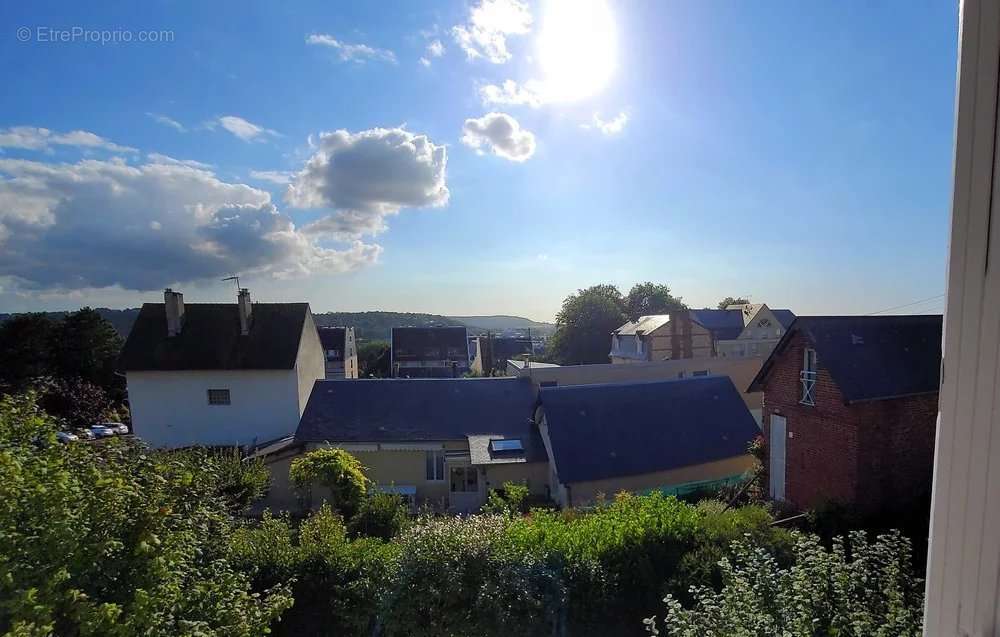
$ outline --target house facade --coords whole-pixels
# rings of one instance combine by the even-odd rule
[[[359,377],[358,356],[355,337],[355,331],[353,327],[325,327],[318,327],[318,332],[325,358],[325,378],[329,380]]]
[[[252,303],[247,289],[240,290],[237,304],[185,304],[181,293],[166,289],[163,304],[144,303],[120,355],[119,367],[125,374],[134,433],[154,447],[254,445],[294,432],[315,382],[325,376],[323,349],[307,303]]]
[[[769,454],[769,492],[774,499],[787,501],[799,507],[810,507],[830,501],[850,505],[858,512],[872,512],[902,504],[927,494],[930,487],[938,400],[942,321],[940,316],[845,316],[837,317],[799,317],[778,344],[749,388],[763,391],[763,426]]]
[[[390,364],[393,377],[404,378],[448,378],[459,377],[470,371],[470,355],[467,331],[466,327],[394,327],[391,331],[390,354]]]
[[[613,364],[628,364],[669,360],[711,358],[765,358],[794,319],[794,314],[788,310],[772,310],[765,304],[730,305],[725,309],[682,310],[666,315],[643,316],[616,329],[612,334],[612,346],[609,356]]]
[[[503,374],[506,370],[507,361],[518,357],[529,356],[534,353],[534,344],[530,338],[494,336],[490,335],[470,338],[471,366],[471,371],[477,374],[485,376]]]
[[[594,502],[602,494],[610,497],[622,490],[638,492],[659,491],[675,495],[742,482],[755,464],[747,449],[760,431],[731,381],[725,377],[711,376],[688,379],[639,383],[541,387],[536,420],[550,460],[550,484],[554,499],[562,506],[578,506]]]

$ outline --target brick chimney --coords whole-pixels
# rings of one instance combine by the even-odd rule
[[[167,336],[171,337],[175,336],[181,332],[183,326],[184,312],[183,294],[179,292],[175,292],[169,288],[164,289],[164,299],[167,327]]]
[[[249,292],[247,288],[240,288],[238,295],[238,311],[240,322],[240,327],[241,335],[248,335],[250,329],[252,318],[252,305]]]

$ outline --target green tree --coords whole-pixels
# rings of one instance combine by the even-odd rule
[[[634,321],[645,315],[667,314],[687,308],[680,297],[674,297],[667,285],[648,282],[635,284],[624,299],[624,308],[629,320]]]
[[[725,309],[730,305],[741,305],[750,303],[749,299],[742,297],[735,297],[728,296],[719,302],[718,309]]]
[[[42,313],[28,313],[14,316],[0,324],[0,362],[0,382],[15,391],[23,390],[32,379],[52,374],[51,347],[56,326],[55,322]]]
[[[308,490],[317,485],[327,488],[331,499],[330,503],[345,520],[351,519],[358,510],[367,491],[367,479],[364,475],[362,466],[356,457],[341,449],[331,448],[321,448],[309,452],[293,460],[290,467],[289,476],[293,484],[300,490]]]
[[[32,396],[11,396],[0,402],[0,634],[26,636],[56,635],[129,637],[135,635],[166,636],[247,637],[264,634],[271,623],[292,601],[282,584],[256,597],[251,591],[249,578],[230,562],[229,538],[233,528],[225,500],[219,495],[211,464],[192,464],[185,455],[152,452],[132,442],[114,438],[101,445],[56,443],[54,422],[34,404]]]
[[[375,340],[360,345],[358,349],[359,369],[361,377],[366,377],[385,378],[391,376],[390,363],[390,345],[388,341],[380,340]]]
[[[99,385],[111,393],[118,394],[123,391],[123,384],[119,377],[115,377],[115,364],[123,343],[121,338],[110,323],[100,316],[98,312],[88,307],[84,307],[80,310],[69,314],[59,323],[54,334],[52,357],[56,375],[65,378],[79,377],[86,381]]]
[[[607,363],[610,347],[611,332],[627,321],[626,314],[623,309],[623,300],[617,288],[612,285],[602,284],[578,291],[565,299],[556,318],[556,331],[549,343],[549,356],[561,364]]]

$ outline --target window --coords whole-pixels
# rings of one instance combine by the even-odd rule
[[[450,491],[461,493],[475,493],[479,491],[478,476],[478,468],[470,466],[451,467],[450,478]]]
[[[336,349],[327,349],[326,352],[326,357],[328,361],[339,360],[341,357],[340,350]]]
[[[803,367],[800,376],[800,381],[802,388],[802,395],[800,403],[806,405],[815,405],[815,387],[817,375],[817,359],[816,350],[809,348],[805,348],[803,356]]]
[[[426,465],[426,479],[429,481],[443,481],[445,478],[445,455],[443,450],[426,451],[425,467]]]
[[[208,389],[207,391],[208,405],[231,405],[230,389]]]
[[[523,446],[520,439],[494,439],[490,441],[491,452],[514,452],[523,451]]]

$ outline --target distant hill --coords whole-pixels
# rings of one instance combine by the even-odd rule
[[[514,316],[480,316],[448,317],[434,314],[371,311],[367,312],[334,312],[318,313],[314,315],[317,325],[354,327],[358,338],[368,340],[389,340],[391,327],[417,326],[422,327],[445,326],[467,326],[472,335],[488,331],[499,332],[515,330],[525,333],[530,328],[532,335],[549,336],[554,332],[554,325]],[[123,337],[127,336],[139,312],[138,308],[119,309],[95,308],[101,316],[108,320]],[[66,311],[43,312],[52,319],[59,319],[66,315]],[[0,323],[15,315],[0,313]]]
[[[554,324],[535,321],[522,317],[506,315],[493,315],[491,316],[454,316],[446,317],[477,331],[500,331],[511,330],[526,331],[530,329],[533,335],[550,336],[555,330]]]

